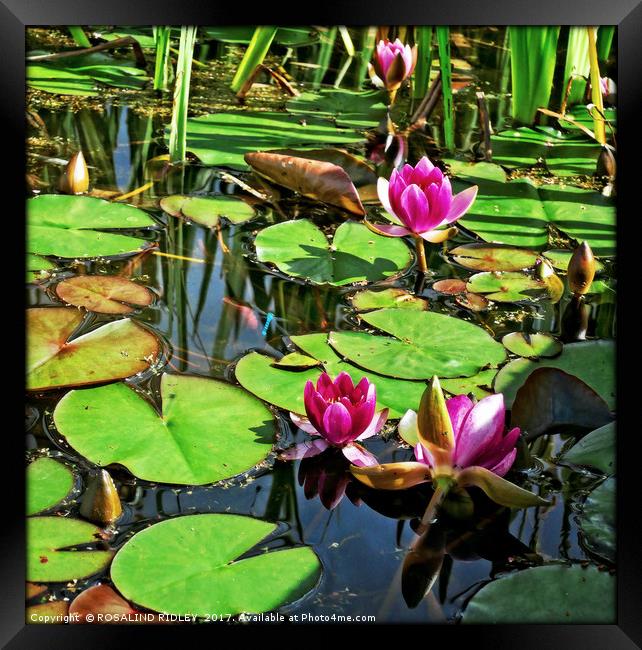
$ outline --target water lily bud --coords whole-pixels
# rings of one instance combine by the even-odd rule
[[[101,469],[89,479],[87,488],[83,497],[80,509],[80,514],[88,520],[101,525],[109,525],[115,522],[122,514],[122,508],[119,496],[113,481],[109,473],[105,470]]]
[[[434,447],[444,450],[451,450],[454,446],[454,433],[449,413],[446,405],[446,401],[437,376],[433,376],[423,394],[418,413],[418,429],[420,441],[432,451]]]
[[[610,179],[615,179],[616,173],[616,161],[611,147],[607,145],[604,145],[598,158],[595,175],[598,177],[607,177]]]
[[[576,295],[582,295],[587,293],[590,289],[595,273],[596,263],[591,249],[587,242],[583,242],[579,247],[575,249],[568,266],[568,281],[570,290]]]
[[[87,192],[89,187],[89,176],[88,169],[82,151],[78,151],[70,159],[67,165],[64,173],[60,180],[60,190],[65,193],[70,194],[82,194]]]

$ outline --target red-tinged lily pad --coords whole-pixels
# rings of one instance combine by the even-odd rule
[[[517,302],[547,297],[548,293],[547,284],[543,281],[518,272],[483,272],[471,276],[467,283],[467,292],[481,294],[487,299],[502,302]]]
[[[199,514],[171,518],[144,529],[135,535],[120,549],[111,567],[111,579],[122,595],[136,605],[167,614],[202,617],[231,616],[244,612],[258,613],[272,610],[300,598],[316,585],[321,574],[321,565],[314,551],[308,546],[288,547],[266,552],[264,547],[239,560],[277,529],[274,524],[249,517],[229,514]]]
[[[89,385],[126,378],[148,369],[156,360],[160,352],[160,343],[156,336],[130,319],[124,319],[111,322],[80,336],[70,339],[83,320],[83,314],[75,308],[57,308],[46,307],[27,309],[27,390],[47,390],[60,387]]]
[[[140,394],[121,382],[96,388],[70,391],[58,402],[53,415],[56,427],[76,451],[100,467],[118,463],[130,470],[133,475],[148,481],[189,485],[204,485],[235,476],[254,467],[270,453],[274,436],[274,422],[271,412],[258,400],[241,389],[225,382],[193,376],[163,374],[161,381],[162,410],[161,414]]]
[[[365,290],[355,293],[351,298],[352,304],[357,311],[361,312],[370,311],[376,309],[387,308],[406,309],[424,311],[428,309],[428,303],[425,299],[416,296],[400,288],[389,288],[382,290]]]
[[[81,593],[73,600],[68,612],[74,616],[72,623],[119,623],[135,621],[134,616],[141,613],[135,609],[111,587],[105,584],[100,584],[89,588]],[[158,622],[158,617],[153,614],[147,614],[143,622],[154,623]]]
[[[98,275],[84,275],[70,278],[59,283],[56,287],[56,293],[60,299],[69,304],[95,312],[109,314],[127,314],[133,312],[136,308],[150,305],[153,300],[153,294],[149,289],[128,279],[116,276]]]
[[[48,586],[46,585],[27,582],[25,591],[26,595],[26,600],[28,601],[39,596],[43,594],[48,590]]]
[[[25,620],[27,624],[61,624],[66,622],[65,618],[69,611],[69,602],[62,600],[55,600],[49,602],[28,606],[25,612]]]
[[[479,312],[487,310],[490,304],[488,299],[482,295],[470,292],[466,292],[456,296],[455,301],[461,306],[474,312]]]
[[[469,269],[481,271],[517,271],[533,267],[539,257],[538,252],[512,246],[499,244],[474,243],[459,246],[449,251],[455,262]]]
[[[504,336],[502,340],[503,345],[511,352],[521,357],[536,359],[542,357],[553,357],[557,356],[562,352],[563,344],[550,334],[542,333],[513,332]]]
[[[91,576],[103,570],[112,559],[113,552],[105,550],[87,550],[87,546],[101,541],[102,530],[84,521],[63,517],[52,516],[48,517],[27,517],[27,580],[35,582],[62,582]]]
[[[161,199],[160,206],[164,211],[174,217],[181,218],[211,228],[216,228],[222,217],[234,224],[243,223],[253,218],[256,214],[253,208],[243,200],[230,196],[195,196],[171,195]]]
[[[440,293],[451,295],[457,295],[466,292],[466,281],[454,278],[452,279],[446,279],[435,282],[432,286],[432,289]]]
[[[579,428],[590,429],[609,423],[613,418],[606,402],[591,388],[579,379],[556,368],[541,368],[534,371],[518,391],[511,412],[511,425],[519,427],[526,435],[528,440],[547,433],[556,433],[569,428]]]

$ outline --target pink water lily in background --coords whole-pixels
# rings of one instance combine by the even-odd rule
[[[380,431],[387,419],[388,408],[376,413],[376,388],[365,376],[355,386],[349,374],[343,371],[333,380],[325,371],[318,378],[316,388],[312,381],[307,381],[304,392],[304,405],[307,418],[291,412],[290,417],[299,428],[315,437],[313,440],[301,443],[281,454],[281,458],[288,459],[306,458],[320,454],[330,446],[340,448],[345,457],[355,466],[365,466],[377,464],[377,458],[356,442],[372,436]]]
[[[450,179],[424,155],[415,167],[407,163],[401,170],[394,169],[389,181],[380,176],[377,186],[378,196],[385,210],[399,221],[401,225],[373,225],[374,229],[386,235],[398,237],[412,235],[436,244],[455,235],[456,229],[437,230],[439,227],[454,223],[468,211],[476,198],[478,187],[474,185],[453,196]]]
[[[400,87],[401,83],[413,73],[417,59],[417,48],[403,43],[397,38],[393,43],[388,40],[380,40],[376,47],[373,65],[369,63],[369,71],[371,79],[377,87],[385,88],[389,91],[395,91]]]
[[[614,81],[608,77],[600,77],[600,85],[601,93],[605,99],[611,95],[615,95],[617,90],[616,85]]]

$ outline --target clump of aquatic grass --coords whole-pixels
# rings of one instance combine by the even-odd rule
[[[262,63],[267,53],[277,31],[278,27],[268,26],[258,26],[255,30],[247,49],[232,81],[231,86],[231,90],[236,93],[242,88],[247,80],[258,66]]]
[[[436,29],[441,76],[443,107],[444,145],[448,151],[454,150],[454,117],[452,87],[450,43],[450,31],[448,26],[438,26]]]
[[[572,105],[582,101],[586,88],[586,79],[589,73],[588,42],[587,32],[585,27],[577,26],[573,26],[569,29],[567,53],[563,77],[564,83],[563,89],[562,104],[564,108],[567,105]],[[562,110],[560,112],[564,113],[566,111]]]

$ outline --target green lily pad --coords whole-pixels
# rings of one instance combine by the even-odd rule
[[[157,413],[153,406],[134,390],[122,383],[86,390],[69,392],[60,400],[54,412],[54,421],[59,431],[76,451],[98,465],[105,466],[115,463],[125,466],[133,475],[148,481],[190,485],[208,484],[231,477],[250,469],[265,458],[270,452],[274,435],[274,425],[271,413],[262,403],[240,389],[225,382],[197,377],[163,374],[161,382],[162,414]]]
[[[455,262],[469,269],[483,271],[517,271],[533,267],[540,256],[537,252],[506,245],[497,244],[474,243],[459,246],[449,251]]]
[[[428,302],[425,300],[399,288],[389,288],[382,290],[365,290],[355,293],[351,298],[352,305],[359,312],[385,308],[405,309],[424,311],[428,309]]]
[[[574,251],[561,249],[552,249],[544,252],[543,254],[551,263],[556,270],[567,271],[570,260]],[[604,270],[604,264],[596,259],[595,262],[595,266],[596,272],[600,272]]]
[[[496,371],[495,369],[487,369],[469,377],[463,377],[451,379],[440,379],[440,383],[444,391],[453,395],[469,394],[472,393],[477,399],[481,399],[492,393],[491,387]]]
[[[563,348],[563,344],[551,335],[544,333],[538,333],[530,334],[522,332],[513,332],[504,336],[502,340],[503,345],[511,352],[521,357],[536,359],[540,357],[554,357],[560,354]]]
[[[518,389],[523,385],[527,378],[534,370],[544,367],[558,368],[571,375],[575,376],[585,383],[601,396],[611,409],[615,409],[615,346],[612,340],[598,340],[566,344],[561,355],[553,359],[542,359],[538,361],[532,361],[524,358],[514,360],[505,365],[498,373],[494,382],[494,391],[503,393],[507,408],[511,407]]]
[[[321,144],[343,145],[363,142],[363,136],[351,130],[338,128],[328,120],[312,117],[303,119],[300,115],[271,112],[259,112],[255,113],[242,112],[238,113],[214,113],[194,118],[187,118],[187,150],[199,158],[203,164],[210,166],[226,166],[239,169],[248,169],[243,155],[248,152],[287,148],[304,148],[316,149]],[[169,126],[165,131],[165,138],[169,139]]]
[[[288,275],[307,279],[318,284],[330,284],[338,286],[359,282],[373,282],[401,273],[411,262],[411,253],[405,243],[398,239],[376,235],[363,224],[351,221],[344,222],[336,230],[331,244],[321,230],[309,220],[301,219],[283,222],[263,229],[256,237],[255,244],[258,259],[263,262],[269,262]]]
[[[33,515],[53,507],[67,497],[74,485],[74,476],[71,470],[65,465],[49,457],[40,457],[28,465],[26,472],[26,515]]]
[[[306,369],[318,366],[322,364],[319,360],[304,354],[293,352],[282,357],[280,360],[272,362],[272,366],[279,368],[292,369]]]
[[[56,265],[46,258],[29,253],[26,254],[26,282],[29,283],[36,282],[40,280],[45,280],[51,276],[49,272],[55,269]]]
[[[102,571],[109,563],[113,556],[113,551],[95,550],[85,550],[86,546],[100,541],[102,530],[84,521],[63,517],[52,516],[48,517],[29,517],[26,524],[27,554],[27,568],[26,579],[34,583],[59,582],[88,577]],[[83,550],[65,550],[71,547],[82,547]]]
[[[582,133],[566,134],[552,127],[519,127],[521,128],[507,130],[491,136],[491,142],[494,162],[509,168],[532,166],[540,159],[544,160],[549,171],[557,176],[592,175],[595,170],[597,159],[601,151],[601,146]]]
[[[566,112],[568,115],[587,128],[592,131],[594,130],[594,120],[586,105],[576,105]],[[616,108],[612,107],[605,107],[604,112],[605,119],[615,128],[617,123],[617,115]],[[580,129],[570,122],[562,121],[561,124],[568,131],[581,133]],[[607,124],[606,130],[608,136],[610,132]]]
[[[361,319],[368,324],[392,336],[377,336],[362,332],[331,332],[328,340],[338,353],[355,364],[383,375],[406,379],[429,379],[434,375],[446,378],[474,375],[484,368],[497,365],[505,359],[505,351],[502,345],[496,341],[482,328],[457,318],[431,312],[390,309],[383,309],[361,315]]]
[[[48,194],[36,197],[27,201],[27,251],[41,255],[52,255],[65,258],[81,258],[118,255],[142,250],[150,245],[147,240],[104,230],[149,228],[156,225],[155,221],[142,210],[125,204],[113,203],[95,197],[59,195]]]
[[[500,302],[516,302],[546,297],[548,295],[546,282],[519,272],[483,272],[471,276],[468,281],[466,287],[469,292],[481,294],[488,299]]]
[[[69,304],[84,308],[90,311],[108,314],[127,314],[133,312],[136,306],[141,307],[150,305],[153,300],[153,293],[144,286],[122,277],[102,275],[84,275],[73,277],[56,284],[56,293],[60,299]]]
[[[580,526],[584,539],[584,544],[590,552],[614,564],[616,557],[616,532],[615,528],[616,502],[616,479],[612,477],[607,479],[591,492],[586,499],[579,520]]]
[[[469,602],[463,616],[463,624],[490,624],[531,623],[554,624],[558,623],[577,624],[614,624],[617,618],[615,603],[616,581],[614,576],[593,566],[579,566],[550,565],[525,569],[493,581],[482,588]]]
[[[250,557],[238,558],[257,546],[264,538],[276,530],[276,525],[248,517],[228,514],[199,514],[171,518],[140,531],[121,548],[112,563],[111,578],[122,595],[139,606],[169,614],[204,617],[235,615],[244,612],[258,613],[272,610],[301,597],[315,586],[321,574],[321,565],[313,550],[306,546],[266,552],[262,548]]]
[[[586,466],[607,475],[615,475],[616,457],[616,435],[615,422],[611,422],[589,433],[577,442],[559,458],[559,462],[571,464],[575,466]]]
[[[577,241],[587,241],[596,256],[611,256],[615,254],[616,239],[615,216],[615,202],[596,191],[561,185],[539,185],[525,177],[507,182],[505,173],[499,165],[492,166],[488,163],[469,164],[461,163],[451,163],[451,168],[457,176],[453,181],[453,191],[458,192],[473,184],[479,187],[478,195],[472,207],[458,222],[487,241],[540,250],[547,248],[549,243],[548,231],[551,224]]]
[[[272,358],[253,352],[240,359],[235,370],[236,378],[243,387],[265,401],[285,410],[300,414],[305,413],[303,398],[304,387],[308,380],[315,383],[324,369],[333,378],[343,371],[347,372],[356,383],[365,375],[376,386],[377,398],[377,409],[389,408],[390,419],[400,418],[409,409],[417,409],[425,388],[425,383],[399,380],[364,371],[341,359],[328,343],[328,335],[323,332],[291,337],[294,344],[306,354],[322,363],[324,367],[301,370],[288,370],[276,367]]]
[[[160,206],[163,210],[172,216],[189,220],[209,228],[215,228],[222,217],[235,224],[246,222],[255,216],[255,211],[250,205],[240,199],[229,196],[206,197],[196,196],[170,195],[161,199]]]
[[[144,371],[155,362],[160,352],[160,344],[156,336],[130,319],[113,321],[83,335],[70,340],[71,335],[80,326],[84,315],[75,308],[42,307],[27,309],[27,390],[45,390],[62,387],[87,385],[122,379]]]
[[[376,126],[386,117],[387,109],[387,97],[385,93],[378,90],[359,91],[332,88],[320,90],[319,92],[305,92],[287,102],[286,108],[291,114],[322,117],[334,121],[338,126],[359,129],[371,128]]]

